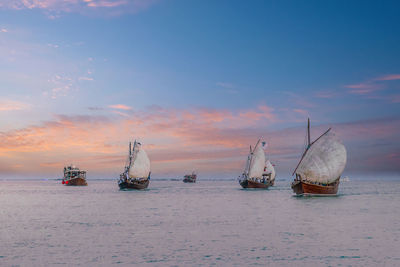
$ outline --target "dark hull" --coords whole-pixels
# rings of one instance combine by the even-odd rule
[[[298,195],[304,195],[329,196],[336,195],[338,190],[339,183],[339,179],[337,181],[331,184],[325,185],[320,185],[314,184],[304,181],[294,181],[291,186],[294,192]]]
[[[149,184],[149,180],[147,179],[148,180],[138,182],[140,181],[127,182],[127,181],[119,183],[120,190],[121,189],[134,189],[138,190],[145,189],[147,188]]]
[[[67,180],[65,181],[65,185],[70,186],[87,186],[87,183],[85,179],[81,178],[75,178],[73,179]]]
[[[186,183],[195,183],[196,181],[196,179],[183,179],[183,182]]]
[[[240,181],[240,185],[244,188],[254,188],[263,189],[267,189],[270,185],[269,181],[265,182],[267,183],[262,183],[249,180],[245,180],[241,182]]]

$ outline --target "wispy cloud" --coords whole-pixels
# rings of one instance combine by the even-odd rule
[[[400,80],[400,74],[390,74],[392,75],[388,75],[377,78],[374,80],[381,81],[387,81],[396,80]]]
[[[63,13],[78,13],[86,15],[90,15],[91,14],[113,16],[128,13],[136,13],[144,10],[160,1],[158,0],[61,0],[0,0],[0,8],[21,10],[26,9],[36,9],[45,11],[49,18],[53,19],[58,17]]]
[[[83,76],[85,77],[79,77],[79,80],[89,81],[93,81],[94,79],[90,77],[87,77]]]
[[[319,91],[315,93],[315,97],[320,98],[333,98],[337,96],[337,92],[324,90],[325,91]]]
[[[122,104],[114,104],[116,105],[111,105],[107,107],[114,109],[127,110],[132,110],[132,107]]]
[[[216,84],[217,86],[229,89],[231,89],[235,87],[232,83],[224,82],[217,82]]]
[[[24,110],[29,108],[31,106],[28,104],[23,102],[10,100],[6,99],[0,99],[0,112],[3,111],[9,111]]]
[[[385,81],[389,81],[400,80],[400,74],[390,74],[388,75],[381,76],[379,77],[373,78],[364,82],[353,84],[345,85],[345,88],[350,88],[349,93],[353,94],[362,95],[370,95],[378,91],[384,90],[386,87],[384,83]]]
[[[0,32],[5,33],[9,32],[8,31],[6,28],[2,28],[1,27]]]

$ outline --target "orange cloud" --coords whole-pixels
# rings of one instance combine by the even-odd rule
[[[155,170],[162,172],[157,166],[161,166],[167,162],[200,162],[220,158],[230,154],[236,157],[239,155],[238,150],[246,147],[248,142],[232,133],[243,131],[250,126],[255,126],[262,121],[266,124],[271,117],[270,110],[263,106],[252,111],[235,112],[227,110],[200,109],[186,110],[152,107],[145,111],[135,112],[131,117],[95,116],[72,116],[58,115],[55,120],[46,122],[41,125],[27,127],[22,129],[0,133],[0,156],[2,160],[8,162],[15,161],[22,162],[23,167],[18,170],[24,172],[30,171],[35,173],[47,169],[55,172],[60,165],[77,162],[92,167],[98,171],[109,171],[109,168],[116,172],[123,167],[126,151],[127,141],[136,138],[142,140],[150,155],[152,155]],[[252,143],[259,135],[247,134]],[[99,162],[95,161],[104,156],[110,157]],[[244,117],[239,114],[254,114],[258,115]],[[248,152],[245,148],[242,153]]]
[[[0,112],[3,111],[11,111],[28,109],[30,106],[31,105],[22,102],[9,100],[0,100]]]
[[[59,115],[53,120],[39,125],[26,127],[22,129],[0,132],[0,172],[14,172],[28,174],[60,175],[62,165],[73,163],[87,169],[93,177],[114,177],[123,169],[127,154],[127,142],[135,138],[141,140],[151,159],[153,174],[157,177],[180,175],[184,172],[195,169],[206,175],[221,175],[232,178],[241,171],[248,151],[248,146],[256,141],[261,136],[268,142],[267,154],[276,165],[280,173],[286,177],[299,158],[303,147],[305,126],[274,131],[267,130],[276,118],[270,107],[263,106],[252,109],[239,111],[207,109],[206,108],[185,110],[153,106],[149,109],[135,112],[129,117],[111,115],[105,116],[71,116]],[[333,125],[335,130],[349,148],[349,160],[353,160],[351,166],[357,166],[357,160],[364,162],[375,155],[390,155],[397,152],[400,146],[396,140],[400,132],[399,120],[386,119]],[[326,125],[312,126],[312,137],[315,138],[330,126]],[[367,168],[381,168],[370,164]],[[384,146],[388,142],[392,142],[392,146]],[[16,162],[20,165],[17,169]],[[380,147],[380,142],[384,142]]]

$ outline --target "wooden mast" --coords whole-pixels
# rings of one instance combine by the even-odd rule
[[[310,120],[308,117],[307,135],[308,133],[308,146],[306,147],[309,147],[311,143],[310,138]]]

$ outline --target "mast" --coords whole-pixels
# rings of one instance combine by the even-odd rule
[[[308,135],[308,143],[307,147],[310,147],[311,142],[310,139],[310,120],[308,117],[307,135]]]
[[[127,172],[129,172],[130,167],[132,158],[131,147],[131,142],[129,142],[129,163],[127,167],[126,168]]]

